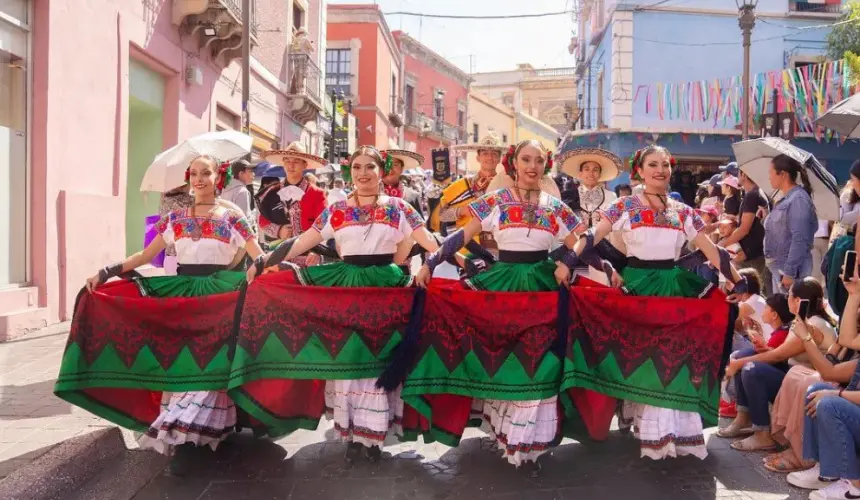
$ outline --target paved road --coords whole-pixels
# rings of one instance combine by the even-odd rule
[[[655,462],[639,459],[635,441],[616,434],[603,444],[564,443],[544,460],[544,476],[536,481],[527,478],[502,461],[479,431],[470,431],[459,448],[453,450],[441,445],[394,444],[386,448],[386,458],[375,467],[363,462],[349,468],[342,463],[343,445],[335,440],[328,424],[316,432],[303,431],[276,442],[254,440],[247,436],[237,436],[214,453],[200,452],[189,478],[179,479],[162,474],[151,481],[134,497],[139,500],[164,499],[196,500],[283,499],[379,499],[383,500],[506,499],[583,498],[680,499],[744,499],[771,500],[806,497],[806,493],[789,487],[781,476],[768,474],[760,465],[760,455],[744,455],[728,448],[728,443],[716,437],[709,438],[710,457],[706,460],[684,459]],[[65,439],[111,425],[52,396],[52,388],[66,340],[67,325],[59,325],[14,341],[0,344],[0,478],[34,459]],[[146,461],[157,458],[138,457]]]
[[[277,442],[257,441],[243,435],[226,443],[217,453],[203,452],[198,454],[189,476],[181,479],[164,474],[154,479],[135,496],[135,500],[176,499],[225,500],[254,499],[378,499],[391,500],[576,499],[718,499],[771,500],[806,497],[807,493],[788,487],[783,477],[769,474],[759,465],[760,455],[743,455],[729,448],[725,441],[714,436],[709,439],[710,456],[704,461],[688,458],[658,462],[638,459],[638,447],[632,439],[615,434],[608,442],[597,444],[564,443],[549,457],[544,458],[543,476],[538,480],[529,479],[505,463],[479,431],[471,431],[459,448],[452,449],[439,445],[399,444],[387,447],[385,457],[378,466],[362,462],[348,467],[342,460],[344,446],[332,440],[332,433],[326,424],[326,429],[314,433],[302,432]]]

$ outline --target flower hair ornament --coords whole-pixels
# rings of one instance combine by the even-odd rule
[[[531,140],[521,141],[518,145],[511,145],[505,153],[502,159],[502,163],[508,176],[515,179],[516,175],[515,159],[520,150],[527,145],[531,145],[537,147],[542,153],[546,155],[546,160],[544,172],[544,176],[551,173],[553,165],[552,153],[547,150],[538,142]]]
[[[669,158],[670,166],[673,168],[677,166],[677,160],[665,147],[652,144],[636,151],[633,156],[628,161],[631,172],[631,176],[633,179],[641,182],[643,179],[640,173],[640,169],[642,168],[644,159],[647,155],[657,152],[664,152]]]
[[[393,167],[393,156],[385,152],[381,152],[374,147],[370,146],[361,146],[354,152],[348,160],[342,160],[340,164],[342,176],[345,182],[352,183],[352,178],[351,171],[352,163],[357,157],[363,155],[371,157],[382,169],[383,175],[388,175],[391,171]]]

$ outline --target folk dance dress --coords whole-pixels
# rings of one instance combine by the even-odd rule
[[[323,211],[312,227],[326,240],[334,238],[342,261],[318,266],[294,269],[299,282],[304,285],[343,287],[405,287],[413,284],[413,279],[392,262],[399,244],[416,230],[424,227],[424,219],[403,199],[382,195],[376,204],[359,207],[349,206],[347,201],[336,202]],[[376,378],[351,380],[331,380],[326,382],[325,395],[326,415],[334,420],[335,428],[344,440],[359,443],[367,447],[382,446],[389,431],[399,434],[404,407],[399,390],[391,393],[376,387]]]
[[[498,244],[500,261],[488,270],[464,281],[465,286],[475,290],[522,292],[557,291],[558,287],[554,275],[557,264],[548,258],[548,252],[574,230],[583,231],[585,227],[575,213],[560,200],[545,192],[541,192],[538,204],[517,201],[511,189],[503,189],[482,196],[470,205],[471,216],[481,221],[482,230],[491,233]],[[515,401],[488,399],[483,402],[483,419],[509,463],[519,466],[524,462],[535,461],[559,440],[560,426],[558,411],[558,394],[541,400]]]
[[[177,210],[165,215],[156,227],[166,244],[175,246],[178,263],[178,276],[167,276],[136,280],[141,295],[155,297],[195,297],[230,292],[239,289],[245,279],[245,273],[225,270],[236,254],[254,235],[245,217],[228,209],[222,216],[211,214],[205,217],[193,217],[188,210]],[[165,454],[171,454],[174,446],[185,444],[210,447],[214,450],[236,424],[236,407],[224,391],[191,391],[163,394],[160,414],[140,440],[141,448],[150,448]]]
[[[621,274],[628,290],[635,295],[651,296],[702,297],[709,291],[712,285],[701,277],[674,265],[687,241],[694,238],[705,225],[701,218],[690,206],[669,199],[667,210],[657,212],[634,195],[621,198],[605,211],[604,215],[612,225],[613,231],[621,234],[627,250],[628,264]],[[641,441],[641,456],[654,459],[690,455],[703,459],[707,456],[701,417],[697,413],[681,411],[625,401],[620,418],[622,425],[632,423],[635,436]]]

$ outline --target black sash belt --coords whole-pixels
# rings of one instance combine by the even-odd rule
[[[220,271],[226,270],[228,266],[213,264],[179,264],[177,271],[178,275],[185,276],[208,276]]]
[[[676,261],[672,259],[662,260],[643,260],[633,257],[629,257],[626,265],[632,268],[649,269],[673,269],[676,265]]]
[[[379,254],[377,255],[357,255],[343,256],[342,260],[344,263],[360,267],[383,266],[392,264],[394,260],[394,254]]]
[[[549,258],[549,251],[519,251],[499,250],[499,261],[506,263],[535,263],[540,262]]]

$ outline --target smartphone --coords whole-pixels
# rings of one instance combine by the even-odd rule
[[[853,278],[857,264],[857,251],[847,251],[845,255],[842,273],[842,281],[847,282]]]
[[[801,320],[805,320],[808,318],[810,307],[810,301],[807,299],[801,299],[800,302],[798,312],[798,316]]]

